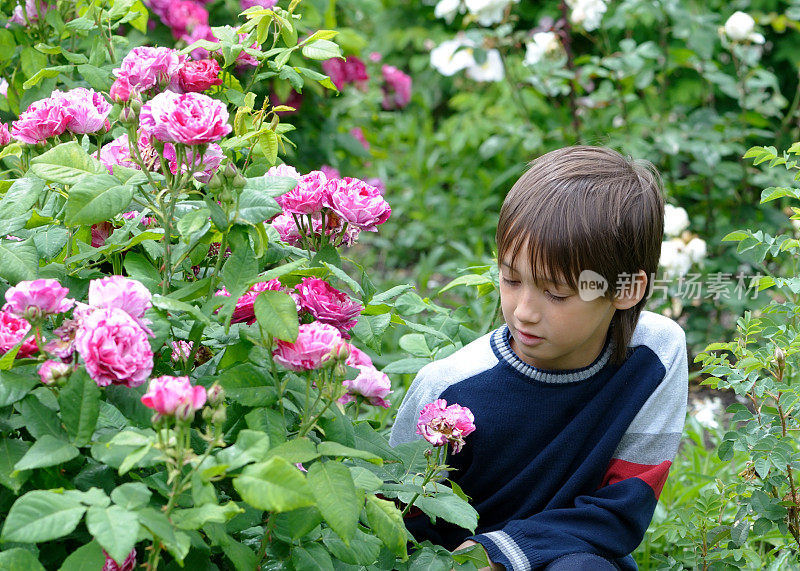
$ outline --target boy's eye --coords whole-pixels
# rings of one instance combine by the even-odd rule
[[[548,291],[545,291],[546,296],[553,301],[557,302],[561,302],[566,301],[566,299],[570,296],[559,296],[555,295]]]
[[[509,285],[515,285],[519,284],[519,281],[517,280],[513,280],[504,276],[503,275],[502,280],[503,282]]]

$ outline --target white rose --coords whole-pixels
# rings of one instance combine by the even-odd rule
[[[729,17],[724,26],[724,31],[727,37],[732,41],[750,41],[760,44],[764,43],[764,38],[761,34],[754,32],[755,22],[753,18],[748,14],[740,11],[737,11]]]
[[[692,263],[700,263],[706,256],[707,250],[706,241],[696,237],[691,239],[685,247],[685,251]]]
[[[685,275],[691,267],[692,261],[685,251],[685,243],[677,237],[662,243],[659,265],[664,268],[666,276],[676,277]]]
[[[503,19],[506,8],[509,4],[519,2],[519,0],[465,0],[466,7],[470,14],[476,16],[480,25],[485,26],[490,26],[494,24],[500,23]]]
[[[451,76],[460,71],[475,64],[475,62],[472,52],[473,42],[464,38],[457,38],[443,42],[431,51],[431,65],[441,74],[447,76]]]
[[[607,9],[606,0],[567,0],[567,4],[571,8],[570,21],[575,25],[581,26],[587,31],[592,31],[598,28],[603,16]]]
[[[557,36],[554,32],[538,32],[533,35],[530,42],[526,46],[525,64],[533,66],[539,63],[545,56],[556,52],[561,49],[561,45]]]
[[[493,49],[486,51],[486,59],[481,65],[474,62],[471,66],[467,68],[466,75],[475,81],[484,82],[493,82],[502,81],[505,73],[501,56],[498,50]]]
[[[674,206],[666,203],[664,211],[664,232],[668,237],[677,236],[689,227],[689,220],[688,215],[684,208]]]
[[[447,23],[451,23],[461,8],[461,0],[440,0],[437,4],[434,10],[435,17],[445,19]]]

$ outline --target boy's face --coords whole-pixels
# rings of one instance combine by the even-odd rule
[[[511,347],[520,359],[538,368],[552,370],[565,370],[586,367],[596,359],[602,350],[610,324],[616,308],[613,302],[603,296],[586,302],[567,285],[544,281],[538,287],[534,281],[527,251],[523,250],[517,256],[513,266],[509,255],[500,260],[500,291],[502,312],[512,337]]]

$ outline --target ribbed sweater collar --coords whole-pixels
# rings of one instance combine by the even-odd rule
[[[576,382],[585,380],[593,376],[601,370],[609,361],[613,351],[613,342],[608,334],[603,350],[593,363],[583,368],[567,370],[548,370],[535,367],[521,360],[512,349],[510,343],[510,333],[505,323],[491,334],[491,345],[498,358],[526,377],[541,382],[558,384]]]

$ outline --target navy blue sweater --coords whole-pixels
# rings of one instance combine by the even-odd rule
[[[568,553],[593,553],[615,560],[624,569],[636,569],[629,555],[642,541],[677,449],[685,420],[688,380],[685,334],[677,324],[663,316],[643,311],[630,344],[626,361],[619,367],[608,363],[613,348],[609,337],[601,354],[589,367],[567,371],[545,371],[526,364],[510,349],[508,327],[501,327],[445,358],[425,366],[419,373],[401,405],[389,441],[393,445],[417,439],[416,423],[423,405],[440,398],[472,409],[476,427],[459,454],[449,456],[450,477],[461,486],[480,515],[477,536],[441,521],[434,526],[422,515],[407,522],[417,539],[428,539],[453,549],[469,537],[483,545],[492,561],[514,571],[537,569]]]

